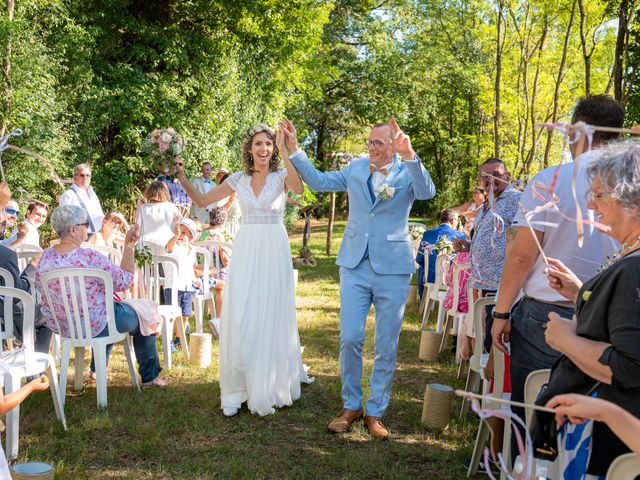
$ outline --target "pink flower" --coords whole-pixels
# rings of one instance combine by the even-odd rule
[[[161,132],[159,129],[155,129],[151,132],[151,136],[152,135],[155,137],[159,136]]]
[[[160,142],[158,148],[160,152],[166,152],[169,146],[168,143],[166,143],[162,142],[162,138]]]
[[[165,143],[170,143],[172,139],[172,138],[171,134],[164,132],[160,137],[161,141]]]
[[[389,195],[389,197],[393,197],[395,193],[395,188],[390,186],[387,189],[387,191]]]
[[[175,129],[174,129],[171,127],[170,127],[165,131],[168,133],[172,135],[176,133]]]

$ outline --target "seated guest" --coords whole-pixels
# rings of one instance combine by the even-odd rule
[[[473,228],[474,220],[477,215],[479,210],[483,205],[487,197],[486,192],[483,188],[478,186],[474,188],[472,196],[473,200],[456,208],[460,213],[461,216],[465,218],[464,231],[469,237]]]
[[[6,202],[2,209],[1,216],[1,233],[2,231],[1,239],[6,239],[10,236],[13,229],[21,215],[17,201],[12,198]]]
[[[599,222],[610,228],[608,234],[622,245],[621,249],[608,257],[595,277],[583,282],[559,260],[548,259],[552,267],[547,268],[550,286],[576,305],[574,319],[563,318],[552,311],[544,331],[547,344],[562,354],[553,367],[548,386],[535,403],[543,405],[556,395],[566,393],[594,393],[600,398],[614,403],[636,416],[640,416],[640,321],[638,293],[640,289],[640,143],[636,140],[611,144],[602,148],[599,158],[587,166],[587,174],[590,184],[587,207],[593,210]],[[586,472],[592,475],[605,475],[613,459],[629,450],[607,425],[594,422]]]
[[[156,180],[149,185],[144,192],[143,203],[139,208],[139,212],[137,222],[139,224],[141,233],[141,241],[154,243],[163,248],[172,237],[177,226],[182,217],[181,213],[177,206],[171,202],[171,197],[165,183],[161,181]]]
[[[420,244],[416,258],[419,267],[418,280],[418,292],[421,299],[425,283],[424,272],[425,274],[425,249],[428,249],[429,265],[427,275],[427,282],[432,284],[435,280],[435,265],[438,252],[432,247],[445,235],[451,242],[455,239],[465,239],[465,234],[455,229],[455,225],[457,225],[459,216],[458,212],[452,209],[445,209],[440,212],[439,220],[440,224],[438,227],[425,231]]]
[[[105,216],[101,228],[96,235],[92,236],[88,243],[91,245],[114,247],[114,240],[123,227],[128,230],[128,225],[123,215],[119,212],[115,211],[110,211]]]
[[[127,291],[131,286],[135,269],[134,248],[139,238],[139,228],[136,224],[127,232],[120,266],[114,264],[105,256],[98,252],[81,246],[87,240],[89,224],[86,210],[73,204],[56,208],[51,217],[51,223],[61,242],[43,253],[35,275],[36,288],[45,298],[40,275],[50,271],[72,268],[100,269],[108,273],[113,280],[114,291]],[[135,354],[139,367],[139,372],[144,386],[163,386],[167,383],[159,375],[161,371],[156,345],[156,336],[143,336],[140,332],[138,317],[133,308],[124,303],[116,302],[114,308],[116,329],[120,332],[127,332],[132,335]],[[91,313],[91,337],[107,336],[105,285],[99,279],[88,279],[86,283],[88,308]],[[52,282],[49,289],[58,294],[51,297],[52,304],[43,303],[42,310],[48,326],[51,330],[64,336],[69,334],[65,305],[61,300],[60,285]],[[52,315],[53,308],[60,326],[60,333]],[[107,348],[107,360],[112,347],[110,344]],[[94,364],[91,372],[95,372]],[[82,301],[78,298],[78,305]]]
[[[16,252],[4,246],[0,246],[0,268],[7,269],[13,278],[14,288],[27,292],[31,292],[34,284],[36,268],[40,258],[40,254],[35,255],[21,274],[18,269],[18,261]],[[34,323],[34,332],[35,334],[34,345],[35,352],[48,353],[51,336],[51,331],[47,328],[45,320],[41,312],[40,305],[36,305]],[[22,342],[23,322],[23,307],[21,302],[15,302],[13,309],[14,332],[17,339]],[[0,317],[3,316],[4,308],[4,301],[0,296]]]
[[[28,206],[24,221],[15,226],[9,237],[1,242],[0,245],[6,246],[12,249],[14,249],[20,245],[30,245],[40,247],[40,238],[38,230],[46,221],[48,213],[48,204],[38,201],[34,201]]]

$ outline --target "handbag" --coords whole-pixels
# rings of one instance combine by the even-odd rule
[[[597,390],[601,382],[595,380],[584,373],[570,360],[566,357],[561,357],[553,367],[549,382],[542,386],[535,402],[536,405],[543,406],[553,397],[560,394],[573,393],[591,395]],[[535,458],[552,461],[558,456],[558,434],[561,428],[556,422],[554,414],[538,410],[534,410],[531,420],[530,432],[533,446],[533,454]]]

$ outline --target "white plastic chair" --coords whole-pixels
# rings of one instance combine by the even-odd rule
[[[424,285],[423,293],[419,309],[419,314],[425,314],[425,309],[428,309],[427,314],[427,319],[430,312],[430,294],[435,284],[434,282],[428,282],[428,275],[430,263],[430,250],[434,246],[430,244],[425,246],[424,255],[424,262],[425,264],[423,281]]]
[[[12,288],[15,286],[13,277],[10,272],[6,269],[2,268],[0,268],[0,278],[2,278],[3,282],[3,286]]]
[[[619,456],[614,460],[607,471],[606,480],[635,480],[637,476],[640,476],[640,456],[633,453],[628,453]]]
[[[113,247],[106,246],[100,245],[93,245],[86,243],[82,245],[85,248],[91,249],[101,253],[107,257],[108,257],[111,262],[117,265],[120,265],[122,259],[122,255],[121,251]]]
[[[172,362],[171,343],[173,339],[173,333],[176,320],[178,320],[178,334],[186,357],[190,358],[189,347],[187,342],[185,329],[181,319],[182,315],[182,311],[178,304],[178,289],[171,285],[166,285],[164,276],[160,272],[160,265],[164,273],[172,268],[172,278],[177,278],[179,267],[178,261],[175,258],[164,255],[152,255],[153,260],[151,265],[146,265],[142,272],[140,285],[139,298],[146,298],[152,300],[158,304],[159,313],[163,320],[161,332],[163,347],[163,351],[164,367],[170,371],[172,367]],[[161,305],[160,290],[161,285],[165,288],[171,288],[171,305]]]
[[[5,361],[10,365],[10,371],[5,375],[4,390],[5,396],[20,389],[24,378],[32,376],[38,376],[44,373],[48,376],[52,398],[57,419],[62,423],[64,429],[67,429],[61,392],[59,387],[55,364],[53,357],[46,353],[34,352],[34,322],[35,308],[33,299],[29,293],[10,287],[0,287],[0,295],[4,297],[4,327],[2,331],[2,337],[4,338],[13,333],[13,307],[14,299],[21,300],[23,309],[23,347],[13,355],[9,352]],[[6,413],[6,457],[12,459],[18,457],[19,443],[19,426],[20,404]]]
[[[18,266],[20,273],[24,270],[33,257],[38,254],[43,252],[43,249],[35,245],[31,245],[21,244],[15,248],[16,253],[18,258]]]
[[[470,358],[466,382],[464,389],[465,391],[477,393],[480,389],[481,384],[484,380],[484,369],[488,362],[489,354],[484,352],[484,339],[483,318],[486,306],[495,304],[495,297],[483,297],[474,302],[473,307],[470,311],[473,315],[474,331],[474,344],[473,353]],[[469,406],[469,401],[463,400],[460,413],[460,422],[465,417],[468,412]]]
[[[442,353],[445,349],[447,344],[449,332],[452,327],[457,334],[460,334],[459,330],[464,323],[464,320],[467,314],[458,312],[461,291],[460,286],[460,278],[465,270],[470,270],[471,267],[469,262],[458,264],[453,261],[453,292],[452,305],[451,309],[447,310],[445,314],[445,319],[442,338],[439,352]]]
[[[434,308],[436,303],[439,305],[438,310],[436,329],[437,332],[441,332],[443,327],[445,311],[443,307],[444,300],[446,296],[446,288],[444,284],[445,270],[446,268],[445,263],[449,257],[445,254],[437,254],[434,283],[430,289],[428,298],[423,313],[422,329],[425,330],[428,320],[430,311]]]
[[[230,258],[232,256],[233,246],[231,243],[211,240],[205,240],[207,241],[195,242],[195,245],[205,248],[211,253],[211,261],[210,265],[214,267],[218,273],[223,267],[220,255],[213,254],[223,249],[224,249]],[[220,315],[215,306],[215,292],[211,292],[211,311],[213,316],[217,317]]]
[[[107,404],[106,348],[108,344],[123,342],[133,386],[139,391],[140,385],[136,374],[132,340],[128,333],[118,333],[115,322],[112,279],[107,272],[95,269],[72,268],[41,273],[41,281],[47,305],[53,305],[51,298],[56,294],[49,289],[52,282],[59,282],[61,293],[59,300],[63,301],[66,315],[65,319],[58,318],[54,309],[50,307],[51,314],[59,333],[61,320],[66,320],[68,336],[60,335],[62,352],[61,359],[60,388],[63,394],[61,398],[64,406],[71,347],[75,348],[75,390],[80,391],[83,387],[84,355],[86,346],[93,348],[95,362],[97,403],[99,408],[105,408]],[[95,278],[101,280],[104,286],[106,303],[106,316],[109,335],[102,337],[91,337],[90,316],[87,300],[86,278]]]
[[[202,284],[202,293],[193,296],[193,306],[196,330],[197,333],[203,333],[203,322],[205,305],[208,300],[212,300],[213,296],[209,287],[210,271],[210,267],[212,255],[208,249],[199,246],[195,246],[196,256],[203,258],[202,265],[203,269]]]

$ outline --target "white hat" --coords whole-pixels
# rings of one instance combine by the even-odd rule
[[[227,169],[228,168],[223,167],[218,170],[218,173],[222,173],[227,174],[231,172]]]
[[[196,239],[196,235],[197,227],[194,221],[189,218],[185,218],[180,221],[180,225],[184,225],[191,233],[194,240]]]

